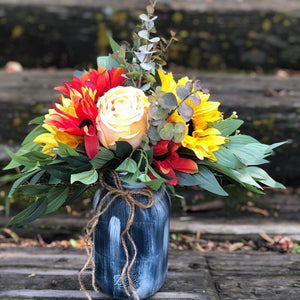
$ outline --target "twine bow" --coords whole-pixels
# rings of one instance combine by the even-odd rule
[[[88,257],[87,261],[79,273],[79,280],[80,286],[89,300],[92,299],[86,289],[81,278],[83,273],[91,262],[92,264],[92,285],[94,290],[99,294],[99,290],[96,285],[95,278],[95,263],[93,258],[94,252],[92,236],[95,229],[98,223],[99,217],[106,212],[115,199],[120,198],[126,202],[129,208],[129,214],[125,229],[124,230],[121,235],[121,240],[126,256],[126,262],[123,268],[121,276],[121,281],[128,298],[130,295],[125,283],[125,275],[127,275],[129,285],[135,300],[138,300],[139,298],[133,285],[130,274],[131,269],[135,261],[137,253],[137,249],[133,239],[130,234],[129,231],[133,223],[134,219],[135,206],[145,209],[152,207],[154,203],[154,196],[152,191],[145,188],[137,190],[124,189],[120,179],[116,171],[109,169],[101,172],[99,175],[99,182],[108,192],[101,200],[93,217],[87,224],[86,228],[85,243],[85,247]],[[133,258],[129,264],[129,257],[128,248],[125,239],[126,235],[133,247],[134,251]],[[138,201],[133,196],[136,195],[143,195],[148,199],[148,203],[144,204]],[[104,172],[109,172],[113,180],[113,186],[107,183],[104,176]],[[105,201],[110,198],[111,198],[108,203],[104,206]]]

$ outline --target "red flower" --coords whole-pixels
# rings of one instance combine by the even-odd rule
[[[121,68],[107,70],[103,67],[99,67],[98,70],[92,69],[87,73],[83,73],[80,79],[74,76],[72,81],[69,82],[69,84],[63,83],[64,86],[56,87],[55,89],[64,94],[70,97],[70,91],[73,89],[78,91],[83,96],[84,91],[91,89],[92,93],[95,93],[95,101],[97,102],[102,95],[113,87],[122,86],[125,79],[122,75],[124,70]]]
[[[177,179],[174,169],[181,172],[193,174],[198,172],[198,166],[193,160],[185,158],[179,157],[179,154],[176,152],[181,145],[180,143],[175,143],[171,141],[164,140],[160,140],[154,147],[153,152],[154,157],[153,164],[156,169],[163,174],[173,177],[173,179],[167,181],[173,185],[177,185]]]
[[[96,126],[95,124],[98,113],[93,97],[92,98],[86,90],[83,96],[75,90],[70,89],[70,100],[65,98],[61,97],[61,99],[63,106],[58,106],[55,102],[53,105],[54,110],[50,111],[49,115],[46,116],[45,123],[51,126],[55,126],[59,131],[67,133],[71,135],[84,137],[84,143],[85,147],[88,157],[92,159],[100,151],[96,148],[99,146],[99,140],[96,133]]]

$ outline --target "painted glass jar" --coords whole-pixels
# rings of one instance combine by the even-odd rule
[[[94,232],[94,246],[95,278],[97,283],[103,292],[114,297],[116,299],[137,299],[136,295],[141,299],[147,298],[154,294],[160,289],[164,282],[167,274],[168,256],[169,227],[170,211],[170,197],[164,185],[157,191],[153,191],[155,200],[153,206],[149,208],[142,208],[134,205],[134,218],[129,230],[130,236],[124,236],[127,250],[125,251],[121,237],[129,218],[129,205],[125,200],[119,197],[112,201],[105,212],[100,216]],[[145,195],[139,194],[139,190],[146,187],[142,184],[130,185],[122,183],[123,188],[133,190],[137,192],[133,196],[136,201],[145,204],[148,200]],[[108,192],[106,189],[100,186],[97,190],[94,197],[94,209],[95,211],[100,201]],[[126,263],[130,266],[130,271],[122,272]],[[112,196],[110,196],[105,201],[101,207],[105,207],[109,202]],[[130,240],[131,237],[135,245]],[[126,252],[128,256],[127,260]]]

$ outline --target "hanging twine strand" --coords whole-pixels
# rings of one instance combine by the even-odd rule
[[[88,258],[85,264],[79,273],[79,283],[81,288],[89,300],[93,300],[92,299],[85,287],[81,277],[91,262],[92,266],[92,285],[95,292],[99,293],[99,290],[96,285],[95,276],[95,263],[93,258],[94,254],[93,240],[92,237],[100,216],[105,213],[113,202],[118,198],[124,200],[127,204],[129,208],[129,214],[125,229],[124,230],[121,235],[121,240],[126,257],[126,261],[121,273],[121,282],[128,297],[130,297],[130,293],[126,287],[125,276],[127,276],[130,289],[135,300],[139,300],[139,298],[134,287],[130,274],[131,269],[136,259],[137,249],[133,239],[130,234],[129,231],[134,221],[135,206],[145,209],[152,207],[154,204],[154,195],[152,191],[146,188],[136,190],[124,189],[120,179],[116,171],[109,169],[99,172],[99,182],[108,192],[101,200],[92,219],[86,224],[85,247]],[[128,248],[126,244],[126,237],[128,238],[134,250],[134,254],[130,263]],[[143,195],[148,199],[148,203],[144,204],[138,201],[134,197],[134,195]],[[113,184],[111,185],[107,183],[103,173],[108,172],[113,179]],[[104,207],[104,204],[111,196],[111,198]]]

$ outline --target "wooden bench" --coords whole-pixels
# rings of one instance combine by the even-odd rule
[[[293,254],[282,254],[259,252],[214,252],[182,251],[170,249],[169,258],[169,270],[166,281],[160,291],[150,299],[199,299],[203,300],[232,299],[261,299],[266,300],[299,299],[300,291],[300,256]],[[0,299],[14,299],[18,300],[31,299],[86,299],[84,293],[80,291],[77,276],[86,259],[86,255],[83,249],[64,248],[6,247],[0,247]],[[89,270],[83,280],[90,291],[91,272]],[[91,292],[93,299],[111,299],[102,293],[98,294]]]

